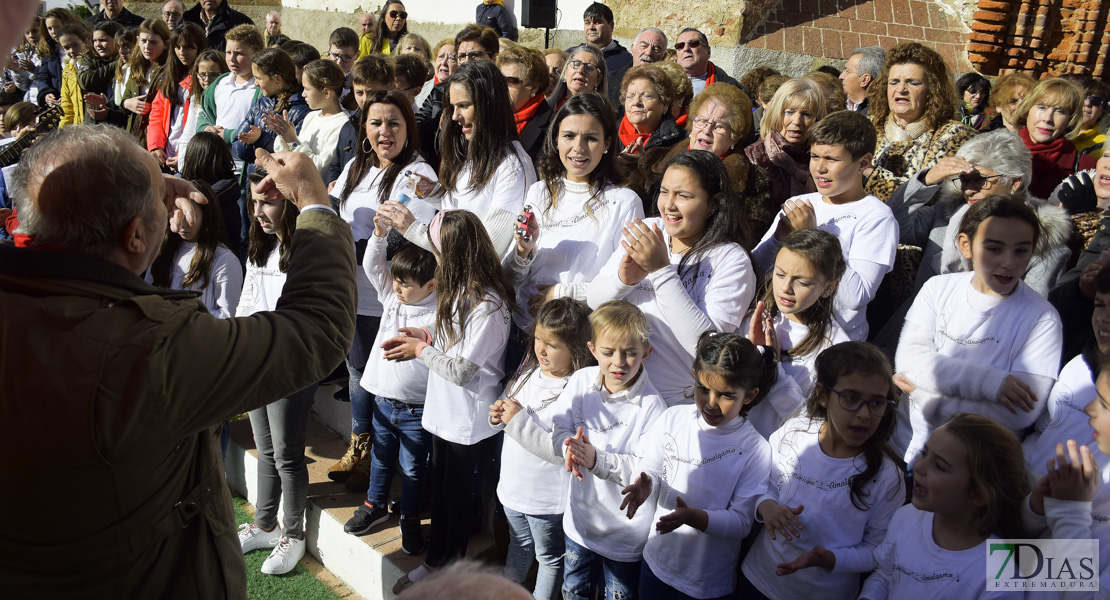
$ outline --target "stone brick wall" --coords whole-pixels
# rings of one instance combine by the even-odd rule
[[[996,75],[1014,71],[1029,71],[1035,76],[1068,73],[1084,73],[1102,77],[1107,75],[1107,55],[1110,51],[1110,20],[1105,2],[1098,0],[979,0],[967,48],[969,59],[979,71],[987,75]]]
[[[941,3],[921,0],[867,0],[858,2],[830,0],[782,0],[778,7],[756,28],[752,37],[744,46],[750,48],[795,53],[836,60],[846,60],[851,50],[858,47],[875,45],[889,48],[907,41],[921,41],[936,49],[950,66],[961,72],[971,69],[965,50],[965,26],[959,17],[946,10]]]

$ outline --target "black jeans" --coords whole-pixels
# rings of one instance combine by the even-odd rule
[[[429,567],[440,568],[455,560],[465,556],[468,542],[481,517],[480,507],[475,504],[473,491],[476,466],[494,449],[495,437],[490,437],[471,445],[453,443],[432,435],[432,458],[428,476],[432,489],[432,506],[431,525],[425,561]]]

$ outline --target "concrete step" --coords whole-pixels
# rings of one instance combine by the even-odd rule
[[[310,478],[306,524],[308,551],[358,595],[369,600],[393,599],[392,587],[401,576],[423,563],[423,554],[410,556],[402,551],[398,516],[394,515],[364,536],[353,536],[343,531],[343,526],[365,499],[365,494],[348,493],[343,484],[327,478],[327,469],[340,459],[346,451],[349,439],[349,430],[342,436],[324,426],[320,421],[335,422],[334,414],[342,414],[347,403],[338,402],[320,392],[306,434],[306,455]],[[257,498],[257,458],[249,420],[244,418],[229,425],[230,441],[225,461],[228,482],[232,489],[255,505]],[[468,556],[500,565],[504,565],[504,544],[496,545],[492,533],[485,531],[471,538],[468,548]],[[398,474],[394,479],[392,497],[400,497],[400,478]],[[429,533],[429,514],[422,514],[424,537]],[[346,408],[347,420],[349,428],[349,408]]]

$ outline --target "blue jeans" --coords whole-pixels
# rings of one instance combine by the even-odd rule
[[[379,397],[373,403],[373,419],[371,477],[366,501],[378,508],[387,504],[393,473],[393,464],[399,460],[402,474],[402,489],[401,514],[406,517],[417,517],[420,511],[421,490],[425,477],[432,436],[421,425],[424,406]]]
[[[349,375],[349,396],[351,404],[352,422],[352,432],[356,434],[368,433],[372,431],[372,420],[374,396],[361,386],[361,381],[380,323],[380,317],[375,317],[363,315],[356,315],[356,329],[351,348],[346,359],[346,364]]]
[[[307,423],[317,386],[313,385],[248,413],[258,456],[258,467],[257,471],[258,493],[254,523],[264,529],[269,530],[276,526],[279,502],[284,499],[282,522],[285,536],[298,539],[303,531],[309,479],[305,453],[305,444]]]
[[[595,591],[603,584],[603,599],[608,600],[636,600],[638,596],[638,587],[642,561],[628,562],[621,562],[609,559],[578,544],[566,536],[565,541],[564,576],[562,591],[565,600],[591,600],[595,598]]]
[[[695,598],[676,590],[655,576],[645,560],[642,566],[639,583],[640,600],[695,600]],[[724,600],[733,596],[730,594],[710,600]],[[750,598],[754,600],[754,596],[741,595],[746,600]]]
[[[504,573],[505,577],[517,583],[524,583],[534,558],[538,559],[539,565],[534,593],[535,600],[556,600],[559,596],[560,585],[562,574],[565,536],[562,527],[563,514],[543,515],[528,515],[503,507],[509,526],[510,543]]]

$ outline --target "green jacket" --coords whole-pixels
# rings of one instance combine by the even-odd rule
[[[231,75],[231,72],[220,75],[204,92],[202,98],[202,103],[200,112],[198,116],[197,133],[203,131],[205,127],[215,125],[218,113],[214,95],[216,87],[223,79]],[[235,129],[225,128],[223,134],[224,141],[229,146],[235,141],[237,134],[237,125]],[[262,94],[260,89],[256,89],[252,102],[257,101]]]
[[[103,61],[93,57],[87,53],[78,58],[79,66],[85,66],[84,70],[78,68],[77,79],[78,83],[83,93],[100,93],[110,97],[114,74],[116,67],[116,60]],[[84,124],[96,124],[98,122],[90,115],[86,104],[84,118]]]
[[[7,425],[0,449],[10,459],[3,474],[21,490],[0,496],[0,580],[11,597],[62,598],[246,598],[246,574],[214,424],[282,398],[322,378],[343,359],[353,338],[356,300],[354,244],[349,224],[327,211],[314,210],[299,216],[287,280],[276,310],[241,318],[218,319],[207,312],[195,293],[156,288],[115,263],[78,253],[0,245],[0,420]]]

